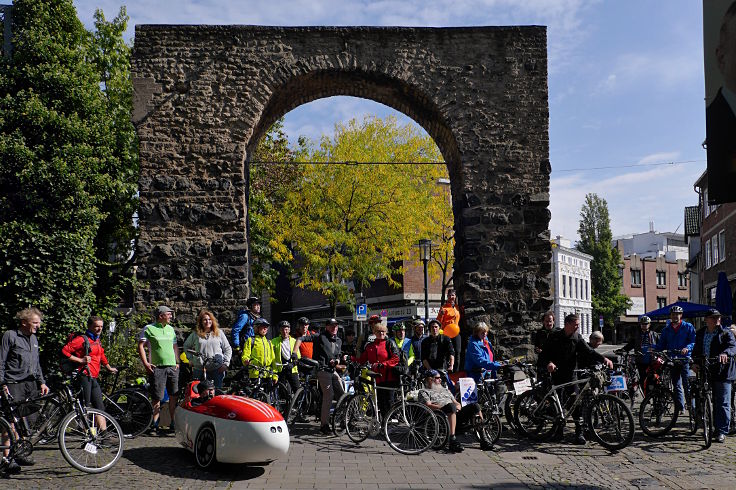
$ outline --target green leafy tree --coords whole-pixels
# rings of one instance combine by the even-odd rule
[[[347,304],[353,301],[349,283],[361,287],[378,278],[383,278],[393,285],[398,284],[393,276],[402,271],[402,261],[409,259],[419,237],[427,237],[434,231],[431,216],[434,200],[445,198],[437,192],[437,180],[448,176],[444,165],[404,165],[390,162],[436,162],[442,160],[438,148],[429,136],[420,134],[412,125],[400,126],[395,118],[368,117],[361,123],[355,120],[336,125],[333,138],[323,136],[318,147],[308,149],[302,157],[311,162],[304,165],[298,188],[289,192],[277,216],[278,242],[284,245],[284,250],[295,254],[298,273],[297,286],[320,292],[328,298],[334,315],[339,303]],[[329,162],[351,162],[387,162],[383,164],[347,165],[328,165]]]
[[[630,305],[630,301],[627,296],[621,294],[621,280],[619,272],[619,267],[621,260],[618,250],[612,247],[612,235],[608,209],[606,200],[593,193],[586,195],[584,204],[581,210],[581,218],[578,232],[580,239],[576,247],[579,251],[592,256],[591,269],[592,306],[595,316],[602,315],[605,324],[613,328],[615,319],[622,314]]]
[[[69,331],[81,329],[86,317],[109,299],[96,292],[100,261],[109,259],[113,242],[125,248],[132,232],[116,227],[134,207],[135,146],[130,140],[129,127],[122,120],[124,90],[111,87],[126,77],[117,74],[123,62],[113,63],[107,83],[100,78],[99,64],[95,64],[95,41],[79,20],[71,0],[16,0],[13,6],[13,57],[0,62],[0,188],[0,250],[4,258],[0,265],[0,323],[12,326],[15,312],[32,304],[45,312],[45,329],[40,348],[57,349]],[[106,28],[103,17],[98,14],[98,26]],[[97,41],[115,36],[98,33]],[[123,11],[117,21],[118,32],[125,15]],[[119,97],[118,102],[110,103],[111,97]],[[127,216],[128,226],[133,213]]]

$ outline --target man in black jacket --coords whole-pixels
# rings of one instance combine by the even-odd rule
[[[429,321],[429,336],[422,341],[421,346],[421,356],[422,366],[426,369],[447,370],[451,373],[456,353],[450,339],[438,333],[441,327],[440,322],[436,320]]]
[[[715,433],[714,438],[716,442],[723,443],[729,431],[731,412],[731,396],[732,384],[736,377],[736,366],[734,359],[736,352],[736,341],[730,329],[721,325],[721,313],[717,310],[711,309],[706,317],[706,327],[702,328],[696,332],[696,338],[693,350],[693,358],[718,358],[719,365],[710,365],[710,377],[709,381],[713,391],[713,413]],[[699,366],[695,363],[692,367],[697,372]]]
[[[650,350],[654,349],[659,339],[659,334],[650,330],[651,320],[648,316],[644,315],[639,318],[640,331],[633,336],[622,349],[627,352],[633,349],[637,356],[635,360],[637,369],[639,373],[640,383],[643,383],[646,377],[646,371],[651,361],[651,357]]]
[[[544,315],[543,320],[543,324],[542,328],[536,331],[533,337],[533,342],[535,349],[535,353],[539,354],[542,350],[542,348],[550,334],[554,331],[555,315],[553,311],[547,311]]]
[[[338,322],[335,318],[330,318],[326,323],[324,332],[299,338],[295,344],[294,351],[298,349],[302,341],[309,341],[314,342],[313,359],[320,365],[317,377],[322,393],[321,422],[320,431],[326,435],[332,433],[329,424],[329,412],[334,398],[338,399],[344,392],[341,382],[339,372],[345,369],[345,365],[341,363],[342,340],[337,336]]]
[[[555,331],[549,336],[539,356],[539,366],[546,369],[552,376],[552,382],[556,385],[569,382],[575,379],[575,370],[579,361],[581,365],[593,364],[593,362],[604,363],[611,369],[614,364],[608,359],[591,349],[587,342],[578,334],[579,320],[578,315],[570,314],[565,317],[563,329]],[[578,407],[573,415],[576,429],[575,440],[577,444],[586,444],[583,433],[581,419],[581,411]],[[565,393],[566,397],[574,395],[577,387],[573,387]]]

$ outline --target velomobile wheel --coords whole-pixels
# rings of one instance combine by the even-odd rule
[[[206,425],[200,429],[196,437],[194,448],[195,459],[197,463],[201,468],[206,469],[211,468],[216,461],[216,438],[214,429],[211,425]]]

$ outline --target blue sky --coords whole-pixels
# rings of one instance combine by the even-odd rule
[[[702,2],[695,0],[456,0],[312,1],[129,0],[125,3],[130,19],[129,39],[133,38],[134,24],[238,24],[295,26],[299,25],[466,26],[503,25],[544,25],[548,26],[551,187],[552,235],[576,239],[580,208],[586,192],[594,192],[608,200],[614,236],[647,231],[651,219],[658,231],[682,231],[683,207],[698,203],[692,184],[705,169],[705,151],[700,147],[705,137]],[[335,122],[370,114],[386,115],[395,111],[367,100],[342,97],[324,99],[299,107],[286,116],[285,125],[292,141],[302,134],[316,139],[322,132],[331,134]],[[115,15],[122,3],[112,0],[74,0],[81,20],[91,27],[94,8],[102,8],[109,19]],[[638,166],[665,162],[691,162],[672,165]]]

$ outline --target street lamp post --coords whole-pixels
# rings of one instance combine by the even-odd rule
[[[423,263],[424,269],[424,292],[425,314],[425,322],[427,322],[429,314],[428,297],[428,263],[431,258],[431,252],[432,244],[431,240],[427,239],[421,239],[418,244],[420,251],[420,258]]]

